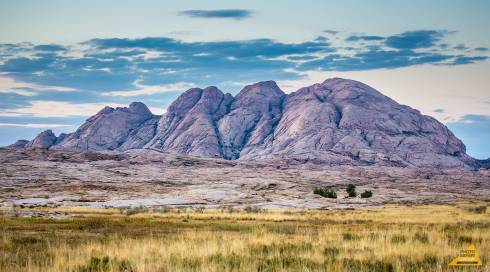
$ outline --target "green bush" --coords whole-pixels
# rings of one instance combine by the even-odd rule
[[[357,196],[356,187],[355,185],[351,184],[349,184],[346,189],[346,191],[349,197],[355,197]]]
[[[366,190],[362,193],[361,194],[361,198],[368,198],[372,197],[373,194],[372,191]]]
[[[323,188],[319,187],[316,188],[315,187],[313,193],[327,198],[337,198],[337,194],[336,193],[333,189],[324,187]]]

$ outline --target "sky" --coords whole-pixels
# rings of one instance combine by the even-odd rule
[[[148,0],[132,1],[1,0],[0,6],[0,146],[7,145],[18,139],[30,139],[43,130],[51,129],[56,133],[73,131],[89,117],[105,106],[126,106],[133,101],[140,101],[148,105],[153,114],[161,114],[178,95],[192,87],[216,86],[225,92],[238,93],[245,85],[264,80],[275,80],[285,92],[292,92],[301,87],[321,82],[330,77],[344,77],[364,82],[400,103],[408,105],[436,118],[447,126],[466,144],[468,154],[480,159],[490,158],[490,36],[487,29],[490,24],[490,1],[483,0],[463,1],[443,0],[421,1],[355,0],[335,1],[314,0],[292,1],[280,0],[258,1],[152,1]]]

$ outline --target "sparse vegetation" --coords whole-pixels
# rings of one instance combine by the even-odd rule
[[[356,187],[356,186],[352,184],[348,184],[347,189],[346,187],[346,191],[348,195],[348,197],[355,197],[357,196]]]
[[[313,193],[328,198],[337,198],[337,195],[334,189],[325,187],[315,187]]]
[[[127,216],[127,209],[96,209],[73,207],[18,209],[20,217],[0,216],[0,271],[18,272],[23,271],[72,272],[139,271],[150,272],[173,271],[355,271],[365,272],[378,271],[410,272],[415,271],[454,271],[446,266],[459,252],[469,244],[475,245],[483,260],[490,259],[490,219],[487,214],[471,213],[467,210],[478,205],[470,204],[462,206],[433,206],[389,207],[382,209],[340,210],[327,211],[311,210],[262,210],[258,212],[248,212],[244,209],[235,209],[230,213],[227,208],[217,209],[177,209],[165,208],[164,213],[155,208],[143,209],[137,208],[138,213]],[[21,217],[25,211],[48,211],[53,213],[73,215],[77,217],[57,219]],[[484,261],[484,266],[470,269],[474,271],[485,271],[489,269]],[[0,208],[0,213],[7,212]]]
[[[91,257],[87,263],[78,267],[77,272],[107,272],[111,271],[126,272],[131,272],[136,271],[132,267],[129,261],[125,260],[112,259],[111,260],[109,256],[105,256],[101,258],[97,257]]]
[[[360,195],[362,199],[363,198],[368,198],[372,197],[373,194],[372,191],[366,190]]]
[[[397,243],[405,243],[407,240],[405,236],[406,235],[393,235],[391,239],[391,242],[396,244]]]
[[[479,214],[483,214],[486,213],[487,207],[486,205],[482,205],[474,207],[469,207],[468,210],[475,213]]]
[[[422,243],[424,243],[424,244],[429,242],[429,239],[427,234],[422,232],[416,232],[413,237],[414,242],[415,241],[418,241]]]
[[[245,212],[250,213],[258,213],[263,212],[263,208],[262,210],[260,207],[254,206],[246,206],[244,209]]]

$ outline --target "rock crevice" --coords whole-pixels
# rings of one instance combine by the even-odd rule
[[[10,148],[41,148],[87,150],[111,150],[150,149],[202,157],[216,157],[235,160],[292,159],[299,161],[312,161],[333,164],[368,164],[443,167],[475,166],[477,161],[465,154],[465,145],[448,129],[435,119],[407,106],[401,105],[374,89],[360,82],[338,78],[333,78],[286,95],[273,81],[265,81],[246,86],[234,97],[228,93],[224,93],[215,87],[193,88],[180,95],[169,107],[163,116],[154,116],[143,103],[135,102],[125,108],[106,107],[89,119],[73,133],[56,136],[50,131],[45,131],[29,142],[19,141]]]

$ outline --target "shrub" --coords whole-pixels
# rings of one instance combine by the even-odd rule
[[[253,206],[252,206],[246,206],[244,209],[245,212],[248,213],[259,213],[264,211],[259,207]]]
[[[325,247],[323,253],[323,255],[328,257],[333,258],[337,257],[340,253],[340,249],[334,246],[329,246],[331,247]]]
[[[205,208],[203,207],[197,207],[193,210],[197,213],[204,213]]]
[[[143,213],[149,212],[149,208],[142,206],[137,206],[133,207],[129,207],[126,211],[126,215],[129,216],[138,214]]]
[[[131,272],[135,271],[131,264],[128,260],[124,260],[112,259],[107,256],[101,258],[97,257],[91,257],[86,265],[78,266],[78,272],[105,272],[112,271],[127,272]]]
[[[361,198],[368,198],[372,197],[373,194],[372,191],[366,190],[362,193],[361,194]]]
[[[346,191],[349,197],[355,197],[357,196],[356,187],[355,185],[351,184],[349,184],[346,189]]]
[[[406,241],[406,237],[403,235],[394,235],[393,237],[392,235],[391,242],[395,244],[398,243],[405,243]]]
[[[323,188],[319,187],[316,188],[315,187],[313,193],[327,198],[337,198],[337,194],[336,193],[333,189],[324,187]]]
[[[355,234],[351,233],[343,233],[342,236],[343,240],[348,241],[358,240],[362,238],[361,237]]]
[[[351,258],[346,258],[348,259],[343,259],[342,263],[345,270],[346,271],[365,271],[386,272],[394,272],[395,268],[393,264],[388,261],[382,260],[358,260]]]
[[[485,206],[476,206],[478,207],[474,207],[467,209],[471,212],[477,213],[478,214],[482,214],[486,213],[486,211],[487,207]]]
[[[429,241],[428,235],[426,233],[418,232],[414,234],[413,239],[414,240],[418,241],[422,243],[428,243]]]

